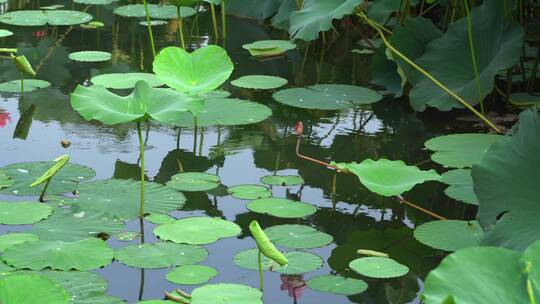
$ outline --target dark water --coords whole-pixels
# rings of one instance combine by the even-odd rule
[[[446,118],[412,113],[404,100],[387,99],[369,108],[358,108],[340,112],[301,110],[279,104],[272,100],[270,92],[256,92],[236,88],[226,83],[223,88],[232,92],[233,96],[258,101],[270,107],[274,114],[267,120],[251,126],[200,129],[195,140],[193,130],[146,125],[147,177],[163,184],[178,171],[178,160],[186,170],[218,173],[225,185],[252,184],[267,174],[300,174],[307,183],[301,187],[273,188],[274,196],[298,199],[317,205],[319,209],[315,215],[303,220],[284,220],[248,212],[245,201],[202,193],[187,193],[187,205],[174,216],[206,215],[222,217],[237,223],[246,231],[250,221],[257,218],[264,227],[287,223],[301,223],[313,225],[336,238],[334,244],[313,251],[327,261],[322,268],[303,277],[281,277],[276,273],[265,273],[265,303],[293,303],[295,294],[299,303],[416,303],[425,275],[441,260],[437,253],[413,240],[413,227],[432,219],[426,215],[365,190],[353,175],[336,175],[336,194],[331,193],[335,173],[320,166],[297,158],[294,151],[296,137],[293,133],[295,121],[303,121],[306,129],[302,149],[303,153],[321,159],[341,162],[360,161],[366,158],[400,159],[430,169],[429,156],[422,148],[425,140],[443,132]],[[95,168],[98,179],[138,177],[138,150],[136,130],[130,125],[110,127],[84,121],[69,105],[69,95],[77,84],[87,83],[92,76],[109,72],[151,71],[151,53],[145,28],[133,19],[117,19],[112,13],[116,4],[98,8],[92,6],[88,11],[107,25],[99,31],[60,27],[55,35],[45,27],[23,28],[8,27],[17,35],[3,39],[2,47],[16,47],[36,65],[41,65],[37,78],[51,81],[52,88],[26,94],[24,101],[14,94],[2,94],[0,104],[11,116],[0,132],[0,166],[15,162],[49,160],[65,153],[70,154],[72,161]],[[235,64],[235,71],[231,79],[250,74],[276,75],[289,79],[291,87],[320,83],[336,83],[366,85],[368,58],[351,54],[355,39],[349,32],[332,37],[324,48],[320,43],[313,43],[307,52],[303,48],[276,59],[261,61],[252,58],[240,45],[258,40],[286,38],[283,33],[249,20],[230,17],[226,47]],[[356,249],[365,248],[386,252],[412,270],[406,277],[392,280],[375,280],[364,278],[369,285],[368,291],[358,296],[349,297],[318,293],[303,287],[292,289],[313,276],[329,273],[361,278],[346,267],[356,256]],[[258,286],[258,273],[237,268],[231,260],[238,251],[254,247],[254,241],[244,233],[241,237],[223,240],[208,246],[210,257],[204,264],[217,268],[221,273],[210,282],[232,282]],[[131,302],[137,301],[141,288],[141,271],[116,262],[97,272],[109,281],[109,293]],[[427,183],[417,187],[406,195],[408,199],[451,218],[461,217],[464,210],[445,197],[439,183]],[[145,270],[142,299],[157,299],[176,287],[164,279],[167,270]],[[68,53],[81,50],[102,50],[113,52],[112,62],[82,64],[68,60]],[[204,13],[190,40],[190,47],[212,43],[208,13]],[[175,22],[154,28],[159,48],[176,44]],[[0,62],[1,81],[15,80],[18,76],[8,59]],[[21,1],[16,3],[9,1],[10,10],[53,4]],[[66,138],[73,144],[66,151],[59,143]],[[138,230],[138,221],[127,224],[129,230]],[[3,226],[1,232],[25,229]],[[111,245],[117,247],[127,244],[109,239]],[[153,225],[146,225],[147,236],[152,236]],[[84,6],[76,5],[75,9],[83,10]]]

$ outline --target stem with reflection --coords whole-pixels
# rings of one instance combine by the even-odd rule
[[[468,0],[463,0],[465,10],[466,10],[467,27],[468,35],[468,39],[472,62],[475,79],[476,86],[479,100],[481,111],[482,114],[485,114],[484,105],[482,95],[482,91],[480,82],[477,62],[476,58],[476,54],[474,45],[472,29],[472,23],[468,4]]]
[[[222,0],[221,5],[222,26],[222,31],[223,39],[225,40],[227,36],[226,18],[226,5],[225,0]]]
[[[45,185],[40,195],[39,200],[41,202],[45,202],[45,199],[44,198],[49,185],[52,179],[52,178],[53,177],[49,178],[45,184]]]
[[[21,73],[21,77],[20,75],[21,79],[21,95],[24,95],[24,76],[22,72]]]
[[[213,26],[214,33],[215,39],[219,39],[219,34],[217,26],[217,21],[215,9],[215,5],[213,1],[209,1],[211,2],[211,11]]]
[[[262,260],[262,254],[260,250],[258,250],[258,261],[259,277],[260,291],[263,292],[263,277]]]
[[[139,141],[140,151],[141,166],[140,175],[141,180],[140,195],[140,219],[142,220],[144,217],[144,205],[145,199],[144,195],[145,177],[145,164],[144,149],[144,145],[140,122],[137,122],[137,129]]]
[[[154,58],[156,55],[156,50],[153,36],[151,23],[150,22],[150,16],[147,1],[145,0],[143,0],[143,5],[144,5],[147,28],[151,44],[151,45],[153,56]]]
[[[181,47],[184,49],[186,49],[184,37],[183,32],[183,20],[181,16],[181,8],[179,5],[177,8],[177,16],[179,39],[181,43]]]

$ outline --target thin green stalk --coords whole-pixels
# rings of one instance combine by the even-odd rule
[[[20,76],[21,78],[21,95],[24,95],[24,76],[22,72]]]
[[[214,33],[215,39],[219,39],[219,34],[217,26],[217,20],[216,16],[215,5],[213,1],[211,1],[211,11],[213,26]]]
[[[362,12],[357,14],[362,18],[373,28],[377,31],[382,40],[386,47],[399,57],[410,65],[419,72],[429,79],[436,85],[448,94],[454,98],[460,103],[474,114],[479,118],[485,123],[498,133],[502,133],[502,131],[498,128],[488,119],[478,111],[462,98],[453,92],[429,73],[416,64],[406,56],[399,51],[390,44],[386,38],[381,28],[382,26],[370,19]]]
[[[263,276],[262,261],[262,254],[260,250],[258,250],[258,263],[259,277],[260,291],[263,292],[264,288]]]
[[[527,279],[527,290],[530,302],[530,304],[535,304],[537,303],[535,298],[535,294],[534,287],[533,289],[531,278]]]
[[[156,50],[153,36],[151,24],[149,11],[148,7],[147,2],[146,0],[143,0],[143,5],[144,5],[147,28],[151,45],[153,56],[154,58],[156,55]]]
[[[49,185],[52,179],[52,178],[53,177],[49,178],[45,184],[45,185],[40,195],[39,200],[41,202],[45,202],[45,199],[44,198]]]
[[[476,58],[476,54],[474,45],[472,27],[472,22],[469,9],[468,0],[463,0],[465,11],[466,9],[467,26],[469,46],[470,50],[475,80],[479,101],[482,114],[485,114],[484,105],[482,95],[482,90],[480,82],[477,62]]]
[[[183,32],[183,19],[181,16],[181,8],[179,5],[177,8],[177,17],[179,38],[181,45],[182,49],[186,49],[186,47]]]
[[[221,8],[222,26],[222,31],[223,39],[225,40],[227,36],[226,16],[226,4],[225,0],[222,0],[221,4]]]
[[[139,215],[141,220],[144,216],[144,212],[145,194],[145,164],[144,149],[145,151],[144,145],[140,122],[137,122],[137,129],[139,141],[140,153],[141,166],[140,175],[141,180],[140,195],[140,210]]]

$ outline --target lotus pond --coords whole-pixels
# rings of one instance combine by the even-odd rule
[[[538,303],[540,299],[540,233],[537,190],[540,168],[540,127],[537,73],[540,60],[540,3],[530,0],[373,0],[175,0],[148,2],[102,0],[46,1],[0,0],[0,262],[0,304],[53,303],[191,303],[195,304],[320,303]]]

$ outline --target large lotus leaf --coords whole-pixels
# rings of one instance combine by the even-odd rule
[[[288,265],[281,266],[264,255],[262,257],[262,266],[263,270],[268,270],[275,271],[282,274],[287,274],[291,275],[308,273],[319,269],[323,263],[322,259],[317,255],[310,252],[298,251],[285,252],[284,254],[288,261]],[[234,258],[234,263],[239,267],[251,270],[259,270],[258,261],[259,249],[247,249],[249,250],[242,251],[236,254]]]
[[[335,19],[340,19],[349,14],[353,13],[356,7],[362,3],[362,0],[327,0],[323,1],[313,0],[304,0],[301,10],[293,12],[290,17],[290,25],[289,32],[294,39],[301,39],[307,41],[318,39],[319,32],[330,30],[332,27],[332,21]]]
[[[214,268],[208,266],[200,265],[184,265],[176,268],[169,272],[166,277],[168,280],[176,284],[187,285],[192,285],[203,284],[207,282],[218,274],[218,271]]]
[[[296,11],[296,0],[283,0],[280,5],[276,14],[271,18],[272,26],[275,28],[283,30],[288,30],[290,26],[290,16],[292,12]]]
[[[357,105],[364,104],[370,104],[381,100],[382,96],[376,92],[370,89],[358,86],[335,84],[328,84],[324,85],[315,85],[304,88],[295,88],[282,90],[273,94],[273,98],[277,101],[283,104],[299,108],[325,110],[339,110],[351,108]]]
[[[34,225],[30,232],[38,236],[40,240],[49,240],[74,241],[86,238],[101,236],[109,236],[120,232],[124,227],[124,223],[103,211],[88,210],[79,212],[68,209],[56,209],[53,215],[46,220],[38,223]]]
[[[310,226],[293,224],[289,224],[285,225],[280,225],[269,227],[264,230],[270,240],[274,243],[288,248],[299,249],[307,249],[323,247],[333,242],[333,238],[331,235],[321,232]]]
[[[140,183],[132,180],[125,180],[112,179],[108,180],[102,180],[81,184],[78,198],[57,198],[56,202],[62,204],[73,204],[79,206],[81,210],[92,210],[105,212],[122,220],[134,219],[139,217]],[[159,213],[166,214],[174,210],[182,207],[186,200],[183,194],[171,188],[155,183],[145,182],[145,212],[150,213]]]
[[[398,72],[398,65],[387,57],[389,50],[383,45],[376,49],[375,49],[370,61],[368,68],[370,72],[370,82],[385,89],[387,93],[399,97],[403,95],[402,80]]]
[[[469,37],[467,28],[467,18],[463,18],[449,25],[447,32],[440,38],[434,40],[428,44],[425,53],[415,62],[420,66],[445,85],[450,90],[472,104],[476,104],[493,90],[494,78],[498,71],[511,67],[519,60],[523,41],[523,30],[519,23],[505,18],[504,1],[494,0],[483,1],[483,4],[472,9],[470,16],[472,23],[472,35],[475,51],[481,92],[481,96],[479,96],[469,45]],[[423,79],[415,84],[410,93],[410,103],[415,110],[423,110],[428,106],[444,111],[464,107],[427,78]]]
[[[181,265],[190,265],[199,263],[205,260],[208,256],[208,251],[201,247],[194,245],[178,244],[167,242],[160,242],[162,243],[142,244],[134,244],[123,247],[117,250],[115,254],[115,259],[128,266],[136,268],[164,268]]]
[[[102,239],[90,238],[73,242],[53,241],[43,241],[27,242],[16,245],[7,249],[1,258],[8,264],[20,269],[42,270],[48,268],[66,271],[72,269],[85,271],[99,268],[107,265],[112,262],[114,252]]]
[[[43,219],[47,218],[52,213],[52,209],[50,206],[37,202],[0,202],[0,224],[10,225],[31,224],[38,222]]]
[[[310,204],[281,198],[264,198],[252,201],[247,204],[247,208],[252,211],[258,213],[266,214],[277,217],[284,218],[300,218],[308,216],[313,214],[317,211],[316,207]]]
[[[537,182],[540,178],[540,160],[537,156],[540,152],[540,118],[536,111],[530,110],[521,113],[517,129],[513,136],[508,136],[493,144],[482,160],[473,166],[472,173],[474,184],[474,189],[480,202],[477,217],[481,225],[486,228],[495,223],[498,217],[505,212],[531,213],[538,209]]]
[[[513,211],[506,213],[500,218],[495,226],[486,232],[484,236],[481,240],[481,245],[503,247],[519,251],[523,251],[528,245],[537,240],[540,239],[540,227],[538,224],[540,220],[540,214],[536,212]]]
[[[153,64],[153,71],[162,82],[180,92],[190,94],[199,94],[208,92],[216,89],[228,79],[234,68],[233,64],[226,50],[218,46],[210,45],[196,50],[190,53],[181,48],[175,47],[168,47],[162,50],[156,57]]]
[[[85,23],[90,21],[94,18],[89,14],[83,12],[68,10],[22,10],[18,11],[12,11],[0,15],[0,22],[12,25],[23,26],[43,26],[48,24],[53,26],[72,25]]]
[[[474,205],[478,205],[478,199],[475,193],[474,193],[472,176],[471,175],[471,170],[465,169],[457,169],[448,171],[442,174],[442,182],[450,186],[444,190],[446,195],[454,199],[465,203]]]
[[[353,260],[349,263],[349,267],[360,274],[368,277],[377,278],[391,278],[403,276],[409,272],[409,268],[408,267],[397,262],[392,259],[385,257],[364,257]]]
[[[386,23],[391,14],[397,11],[402,9],[403,2],[394,0],[379,0],[375,1],[371,1],[368,3],[367,12],[370,18],[382,24]],[[411,6],[417,4],[419,0],[412,0],[408,2]],[[427,1],[428,3],[431,1]]]
[[[527,273],[520,253],[503,248],[489,247],[471,247],[456,252],[446,257],[436,269],[430,272],[426,279],[422,299],[425,304],[438,303],[488,304],[495,303],[531,303],[527,293],[526,280]],[[536,265],[540,252],[536,252]]]
[[[236,16],[253,19],[257,19],[260,23],[261,22],[275,14],[282,0],[252,0],[248,1],[240,0],[225,0],[227,13]],[[214,4],[221,5],[222,0],[203,0],[206,2],[213,2]]]
[[[180,191],[185,191],[189,192],[198,191],[207,191],[215,188],[219,185],[220,181],[219,176],[213,174],[200,172],[182,172],[171,177],[171,180],[166,185],[170,187]]]
[[[23,195],[38,195],[43,191],[44,184],[33,187],[29,187],[33,182],[44,174],[56,162],[28,162],[26,163],[15,163],[1,168],[4,173],[10,177],[14,183],[11,187],[0,191],[0,193],[6,194]],[[53,177],[47,189],[47,194],[62,194],[71,192],[77,189],[79,183],[92,179],[95,175],[95,170],[81,165],[68,163]]]
[[[316,291],[344,295],[352,295],[361,293],[365,291],[368,287],[367,283],[361,280],[330,275],[324,275],[310,278],[306,283],[309,288]]]
[[[60,286],[56,284],[50,279],[37,275],[16,274],[18,275],[7,275],[0,277],[0,303],[27,304],[43,303],[52,304],[67,304],[71,303],[69,294]]]
[[[420,242],[433,248],[448,251],[455,251],[469,247],[478,246],[481,238],[485,235],[482,229],[476,221],[444,220],[440,220],[438,221],[432,221],[421,225],[416,228],[414,232],[414,237]]]
[[[237,284],[221,283],[219,284],[208,284],[198,288],[193,291],[192,294],[191,304],[207,304],[211,303],[230,304],[263,304],[262,299],[262,292],[257,289],[248,286]]]
[[[385,159],[375,160],[367,159],[359,163],[354,162],[350,163],[341,163],[337,164],[338,167],[348,170],[357,176],[362,184],[371,191],[384,196],[391,196],[400,195],[407,191],[411,190],[416,185],[428,181],[435,181],[440,180],[440,176],[435,170],[423,171],[414,166],[408,166],[402,161],[393,161]]]
[[[163,19],[177,19],[177,7],[172,5],[167,5],[147,4],[150,18]],[[146,16],[144,6],[143,4],[132,4],[121,6],[114,9],[114,14],[116,14],[125,17],[136,17],[141,18]],[[194,15],[196,12],[193,8],[187,7],[182,7],[180,12],[182,17],[186,17]]]
[[[97,120],[109,125],[143,120],[149,117],[163,123],[170,123],[175,122],[180,113],[188,111],[192,112],[196,114],[201,111],[204,105],[202,99],[194,99],[168,89],[153,88],[144,81],[140,81],[136,83],[134,91],[128,96],[119,96],[100,86],[83,87],[79,84],[71,96],[71,103],[73,108],[78,112],[87,120]]]
[[[431,157],[432,160],[444,166],[462,168],[471,167],[482,159],[488,150],[493,144],[503,137],[500,135],[468,133],[462,134],[455,134],[439,136],[431,139],[425,142],[425,147],[434,152]]]
[[[214,243],[215,242],[222,238],[226,238],[233,237],[241,233],[241,228],[235,223],[218,218],[206,217],[190,217],[188,218],[181,219],[171,223],[162,225],[154,229],[154,234],[163,240],[171,241],[177,243],[195,244],[197,245]]]
[[[201,127],[216,126],[222,126],[245,125],[257,123],[266,119],[272,114],[272,110],[263,104],[240,99],[222,98],[215,99],[209,99],[205,100],[204,108],[201,113],[197,115],[197,126]],[[180,127],[193,127],[195,118],[191,113],[184,112],[180,114],[174,124]]]
[[[31,242],[36,241],[38,240],[38,236],[34,234],[28,233],[8,233],[0,236],[0,253],[13,246],[26,242]]]
[[[152,73],[110,73],[108,74],[103,74],[95,76],[91,78],[91,82],[95,85],[102,86],[106,88],[119,89],[127,89],[134,88],[137,82],[143,80],[148,84],[153,87],[158,87],[163,85],[163,83],[157,79],[156,75]]]
[[[0,189],[6,188],[11,186],[15,183],[14,182],[9,176],[2,172],[0,172]]]
[[[531,283],[532,288],[536,299],[540,294],[540,239],[530,245],[524,252],[522,257],[522,261],[525,267],[525,272],[526,272]]]

